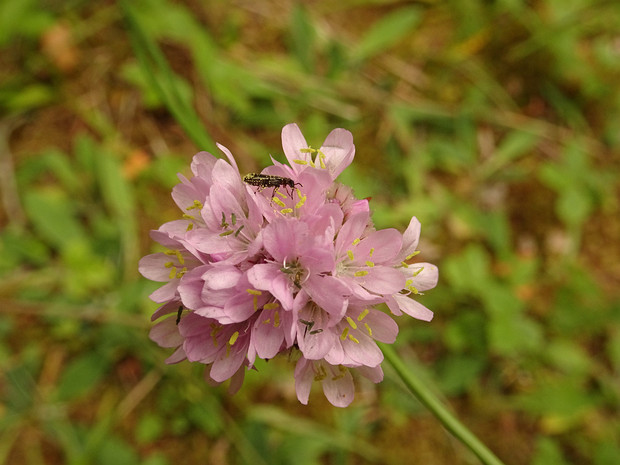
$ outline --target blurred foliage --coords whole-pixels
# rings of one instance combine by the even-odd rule
[[[244,464],[474,463],[401,387],[390,371],[379,387],[359,381],[356,403],[346,410],[335,410],[315,391],[307,408],[296,402],[291,365],[282,359],[259,364],[236,397],[202,383],[201,366],[162,364],[167,354],[148,340],[149,317],[155,306],[146,298],[156,287],[137,276],[137,260],[152,248],[147,231],[178,216],[169,195],[177,171],[188,173],[190,157],[198,150],[214,150],[214,140],[230,148],[245,171],[260,169],[272,156],[283,160],[278,134],[284,123],[297,122],[315,147],[334,126],[352,130],[357,148],[356,161],[342,176],[361,197],[371,197],[376,226],[404,228],[413,214],[423,222],[421,258],[439,264],[441,283],[422,299],[437,315],[431,324],[401,319],[398,347],[410,366],[448,399],[462,418],[507,464],[620,464],[620,293],[620,130],[620,10],[615,2],[587,0],[401,2],[368,0],[289,2],[135,0],[117,3],[76,0],[6,0],[0,4],[0,344],[0,464],[166,464],[191,462]]]

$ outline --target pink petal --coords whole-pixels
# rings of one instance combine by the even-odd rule
[[[331,404],[337,407],[347,407],[354,399],[354,393],[355,393],[353,380],[350,372],[347,368],[344,374],[339,372],[337,367],[333,367],[329,370],[326,378],[322,380],[323,391],[326,397]],[[332,373],[330,376],[330,370]]]
[[[294,375],[295,379],[295,385],[297,397],[300,403],[307,405],[314,375],[311,362],[302,357],[297,362]]]
[[[233,266],[227,266],[218,266],[210,269],[203,274],[202,277],[207,287],[214,290],[227,289],[235,287],[242,275],[242,272],[237,268]]]
[[[353,160],[355,152],[355,147],[353,143],[353,137],[350,131],[341,128],[337,128],[330,132],[323,144],[320,150],[326,155],[326,163],[334,180]]]
[[[171,269],[166,267],[165,264],[168,263],[178,264],[176,257],[172,260],[171,256],[163,253],[156,253],[145,256],[139,261],[139,272],[146,278],[153,281],[164,282],[170,281],[170,275]]]
[[[303,148],[308,148],[308,145],[299,127],[294,122],[283,127],[281,135],[283,151],[290,165],[296,172],[300,172],[304,167],[295,162],[295,160],[303,160],[310,161],[311,157],[309,153],[303,153],[299,150]]]
[[[148,337],[162,347],[178,347],[183,343],[184,339],[180,334],[174,317],[170,317],[155,324],[151,329]]]
[[[380,365],[374,367],[370,367],[364,366],[356,367],[356,370],[363,376],[375,383],[380,383],[383,379],[383,371]]]
[[[368,324],[371,330],[371,337],[381,342],[388,343],[393,343],[395,340],[399,330],[397,323],[388,315],[379,310],[371,309],[369,313],[360,321],[356,320],[358,325],[363,325]]]
[[[433,312],[420,303],[409,297],[401,294],[396,294],[392,296],[396,301],[401,311],[417,319],[425,321],[431,321],[433,317]]]
[[[413,273],[421,269],[423,270],[419,272],[413,278],[413,286],[419,291],[425,291],[433,288],[437,285],[438,279],[438,269],[435,265],[428,263],[418,263],[411,265],[410,264],[407,270]]]
[[[377,294],[390,295],[400,291],[405,286],[406,278],[400,270],[390,267],[382,266],[378,266],[368,269],[368,275],[356,278],[357,282],[369,291]]]
[[[403,235],[402,249],[399,255],[399,260],[402,261],[409,255],[416,251],[418,245],[421,228],[421,225],[419,221],[416,217],[412,217],[408,226],[406,230]]]
[[[152,293],[149,298],[155,302],[159,303],[163,303],[172,300],[176,297],[177,293],[176,293],[179,282],[179,279],[173,279]]]

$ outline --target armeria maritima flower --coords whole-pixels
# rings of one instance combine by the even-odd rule
[[[275,161],[259,175],[242,178],[231,152],[218,144],[228,161],[200,151],[191,163],[192,178],[181,177],[171,194],[182,212],[182,219],[164,224],[150,236],[168,250],[143,257],[139,269],[146,278],[166,283],[150,296],[162,305],[151,318],[158,321],[149,334],[159,345],[176,349],[167,361],[174,364],[185,359],[206,364],[208,380],[218,384],[230,378],[233,392],[241,386],[245,371],[254,365],[256,358],[269,359],[283,352],[296,351],[295,385],[299,401],[307,404],[313,381],[319,381],[328,400],[337,407],[349,406],[354,396],[352,369],[374,382],[382,381],[382,354],[375,341],[393,343],[399,330],[391,316],[376,307],[385,303],[393,315],[405,314],[430,322],[434,314],[415,299],[416,295],[437,285],[437,267],[428,263],[410,263],[417,252],[420,224],[414,217],[403,235],[395,229],[374,230],[367,199],[357,199],[350,188],[334,181],[353,160],[355,149],[350,131],[334,129],[319,149],[309,147],[297,125],[291,123],[282,129],[282,146],[289,165]]]

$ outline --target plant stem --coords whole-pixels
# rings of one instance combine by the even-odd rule
[[[409,389],[420,402],[433,413],[436,418],[440,421],[449,432],[466,446],[486,465],[505,465],[486,446],[451,413],[448,410],[441,401],[434,396],[418,378],[405,365],[391,345],[380,344],[382,350],[385,358],[392,366]]]

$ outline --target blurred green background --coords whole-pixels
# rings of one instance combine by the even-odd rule
[[[289,122],[298,122],[310,144],[317,147],[332,128],[343,127],[353,132],[358,154],[342,178],[362,197],[370,197],[377,227],[405,227],[414,214],[422,223],[421,258],[439,265],[440,285],[420,299],[436,313],[431,324],[401,317],[397,348],[409,365],[506,464],[620,464],[620,5],[615,1],[561,0],[384,1],[374,0],[257,1],[137,0],[127,2],[71,0],[3,0],[0,11],[0,464],[170,465],[180,463],[235,464],[476,464],[476,459],[458,443],[404,389],[388,366],[383,384],[358,383],[355,403],[347,409],[332,408],[315,385],[308,407],[295,400],[293,366],[285,359],[259,364],[236,397],[204,384],[199,364],[164,365],[168,352],[148,340],[149,318],[156,306],[146,297],[157,287],[137,274],[137,260],[154,249],[147,232],[180,215],[169,195],[178,171],[187,174],[192,154],[220,142],[232,150],[244,172],[261,170],[272,155],[283,162],[279,130]]]

